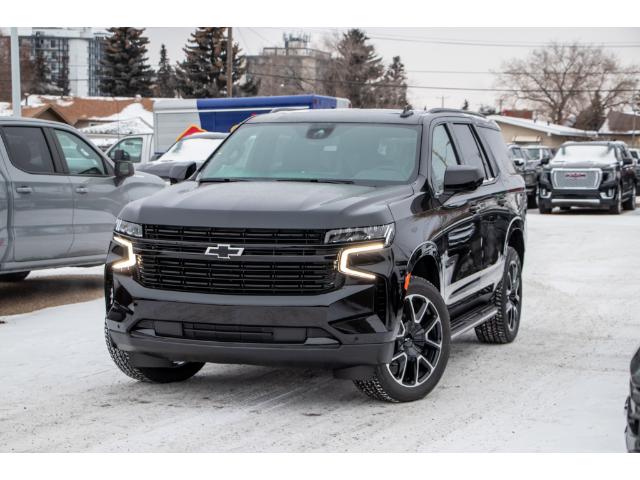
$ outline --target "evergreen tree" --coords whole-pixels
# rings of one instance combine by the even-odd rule
[[[56,83],[61,95],[66,96],[70,95],[69,72],[69,60],[68,55],[64,55],[61,62],[60,70],[58,78]]]
[[[380,84],[376,85],[376,96],[378,99],[377,107],[381,108],[404,108],[408,105],[407,94],[407,78],[404,65],[401,61],[400,56],[394,56],[391,63],[387,68]]]
[[[364,108],[376,106],[381,102],[375,84],[380,81],[385,69],[380,58],[377,54],[374,46],[368,43],[369,39],[363,30],[352,29],[342,35],[342,37],[335,46],[337,56],[331,61],[324,83],[325,88],[329,95],[341,96],[349,99],[355,108]]]
[[[176,66],[177,87],[182,96],[196,98],[218,97],[227,95],[227,65],[228,43],[226,32],[227,27],[199,27],[192,33],[187,45],[183,50],[185,54],[185,60]],[[258,87],[250,81],[240,85],[240,79],[244,76],[246,69],[245,58],[241,53],[239,45],[234,42],[233,47],[232,95],[254,95]]]
[[[104,94],[114,96],[150,96],[153,72],[148,63],[147,52],[148,38],[143,35],[145,29],[138,29],[131,27],[112,27],[107,30],[111,34],[106,40],[101,71],[101,90]]]
[[[469,110],[469,103],[467,99],[465,99],[461,108],[461,109],[466,111]]]
[[[602,96],[599,91],[596,91],[589,106],[578,114],[574,127],[577,128],[587,130],[599,130],[603,123],[606,117],[605,106],[604,108]]]
[[[160,59],[157,72],[155,90],[154,94],[159,97],[167,98],[171,98],[175,96],[177,81],[175,71],[169,61],[165,44],[161,44]]]
[[[33,73],[31,81],[30,90],[28,93],[35,94],[46,94],[50,93],[50,71],[43,53],[41,49],[37,49],[33,63]]]

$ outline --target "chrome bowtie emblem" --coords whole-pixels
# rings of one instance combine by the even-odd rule
[[[236,247],[232,247],[228,244],[216,244],[208,247],[205,252],[205,255],[213,256],[222,259],[227,260],[232,257],[236,257],[242,255],[244,248]]]

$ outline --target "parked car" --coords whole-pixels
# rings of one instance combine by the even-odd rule
[[[611,213],[618,214],[624,209],[635,210],[636,180],[632,158],[624,142],[614,141],[593,141],[591,142],[565,142],[553,158],[544,168],[539,181],[539,197],[538,201],[540,213],[551,213],[553,207],[558,206],[566,210],[572,207],[586,207],[608,209]]]
[[[529,158],[528,150],[518,145],[512,144],[507,146],[508,148],[513,160],[516,170],[520,173],[524,180],[527,194],[527,198],[528,208],[537,208],[538,182],[538,177],[541,170],[540,161]]]
[[[177,183],[184,180],[192,175],[216,150],[228,135],[224,133],[207,132],[194,134],[185,137],[178,141],[164,154],[158,159],[139,167],[138,171],[150,173],[158,176],[170,183]]]
[[[626,403],[627,425],[625,430],[627,450],[630,452],[640,453],[640,348],[636,352],[631,362],[630,369],[631,373],[630,386],[630,394]]]
[[[640,149],[634,148],[630,148],[629,151],[634,160],[634,166],[636,181],[636,196],[640,195]]]
[[[283,112],[256,116],[237,128],[194,177],[150,198],[128,204],[117,223],[105,273],[107,293],[106,340],[112,359],[125,374],[142,381],[167,382],[186,380],[200,370],[204,362],[320,366],[334,369],[337,377],[351,379],[366,394],[379,400],[405,402],[422,398],[436,386],[448,361],[450,340],[474,328],[481,343],[509,343],[517,337],[522,301],[522,270],[525,248],[526,194],[523,181],[514,168],[497,125],[482,116],[446,109],[425,111],[350,110]]]
[[[547,163],[555,154],[554,149],[545,146],[535,145],[528,145],[522,147],[525,151],[531,161],[537,161],[539,165],[543,165]]]
[[[153,133],[143,133],[139,134],[129,135],[119,140],[106,150],[106,154],[111,160],[115,160],[117,155],[120,158],[133,163],[137,166],[139,164],[143,165],[157,158],[153,150]]]
[[[24,279],[31,270],[67,266],[90,266],[104,263],[117,215],[127,202],[147,196],[164,188],[164,182],[153,175],[134,173],[132,164],[128,162],[113,162],[75,129],[61,123],[4,117],[0,121],[0,281],[18,281]]]

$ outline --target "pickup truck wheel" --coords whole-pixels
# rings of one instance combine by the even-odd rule
[[[538,201],[538,205],[539,213],[542,214],[551,214],[552,212],[552,208],[545,205],[542,202]]]
[[[107,347],[112,359],[118,368],[128,376],[138,381],[154,383],[168,383],[184,381],[190,378],[194,375],[203,367],[204,363],[188,362],[176,362],[174,367],[156,368],[136,367],[132,365],[129,354],[125,351],[118,349],[111,339],[108,330],[105,324],[105,339]]]
[[[475,328],[477,338],[484,343],[503,344],[512,342],[517,336],[519,328],[522,304],[522,271],[520,258],[516,250],[512,247],[508,247],[503,277],[496,291],[494,302],[498,311],[497,316]]]
[[[2,274],[0,276],[0,282],[18,282],[24,280],[30,273],[30,271],[27,271],[23,272],[18,272],[14,273]]]
[[[400,327],[396,337],[394,354],[390,363],[376,367],[375,372],[372,378],[354,381],[356,387],[370,397],[379,400],[391,402],[407,402],[421,399],[435,388],[445,369],[448,360],[450,347],[450,330],[448,310],[438,290],[430,282],[418,277],[413,277],[405,297]]]
[[[622,193],[622,189],[618,187],[618,192],[614,200],[615,200],[615,204],[610,207],[609,212],[610,213],[616,215],[617,215],[621,214],[623,210]]]
[[[631,195],[628,200],[623,203],[623,206],[624,210],[631,210],[631,211],[636,209],[636,187],[637,186],[633,185]]]

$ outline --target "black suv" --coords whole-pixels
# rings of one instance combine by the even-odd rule
[[[527,194],[528,204],[528,208],[537,208],[538,184],[538,178],[541,171],[541,165],[540,160],[531,158],[528,152],[527,148],[513,144],[508,146],[508,148],[517,171],[521,174],[525,182],[525,186]]]
[[[347,109],[271,113],[253,117],[233,132],[193,177],[146,200],[130,203],[121,213],[106,262],[106,342],[112,358],[124,373],[141,381],[168,382],[184,380],[195,374],[205,362],[325,367],[334,370],[337,377],[351,379],[368,396],[387,401],[412,401],[423,397],[436,386],[447,364],[451,339],[473,328],[482,343],[513,342],[518,332],[522,302],[521,274],[525,248],[526,195],[522,178],[515,171],[497,125],[479,115],[441,109],[422,112]]]
[[[617,141],[606,142],[602,141],[593,141],[589,142],[564,142],[553,158],[544,168],[539,179],[539,194],[538,205],[540,213],[550,213],[555,206],[559,206],[562,210],[568,210],[572,207],[586,207],[607,209],[614,214],[619,214],[624,210],[634,210],[636,206],[636,179],[633,159],[625,143]]]

